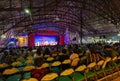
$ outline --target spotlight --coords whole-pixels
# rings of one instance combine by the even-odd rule
[[[26,8],[25,10],[24,8],[25,13],[27,14],[31,14],[30,10]]]

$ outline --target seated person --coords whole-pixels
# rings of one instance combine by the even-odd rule
[[[111,46],[107,45],[104,47],[103,54],[103,56],[106,57],[111,57],[112,58],[118,55],[117,51],[113,50]]]
[[[66,49],[62,49],[62,55],[59,56],[58,59],[61,63],[62,62],[67,59],[69,59],[69,57],[67,53],[67,50]],[[70,64],[64,64],[66,65],[62,64],[61,66],[63,71],[64,70],[68,68],[70,68]]]
[[[65,59],[69,59],[69,56],[67,54],[67,50],[65,49],[62,50],[62,55],[59,56],[59,61],[63,62]]]
[[[51,71],[48,70],[50,69],[44,68],[40,68],[40,66],[44,63],[42,58],[36,58],[34,61],[36,68],[35,70],[34,68],[31,72],[31,77],[33,77],[39,80],[40,81],[41,81],[42,77]]]

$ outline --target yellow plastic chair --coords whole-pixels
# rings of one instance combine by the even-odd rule
[[[34,59],[33,58],[32,56],[29,56],[25,59],[30,60]]]
[[[34,63],[35,62],[31,59],[28,60],[27,61],[26,59],[25,64],[30,65]]]
[[[74,69],[72,68],[68,68],[70,69],[67,69],[62,72],[61,72],[60,76],[66,76],[71,75],[74,71]]]
[[[73,78],[70,76],[74,73],[74,69],[72,68],[68,68],[70,69],[67,69],[60,73],[60,75],[57,79],[57,81],[73,81]]]
[[[49,57],[45,60],[49,62],[50,62],[54,60],[54,57]]]
[[[115,66],[112,67],[111,66],[112,77],[113,75],[114,72],[113,72],[112,68],[115,67],[115,68],[118,72],[118,77],[119,75],[119,66],[118,68],[116,61],[117,63],[118,57],[116,55],[113,59],[112,57],[112,62],[113,62]]]
[[[15,68],[10,68],[12,69],[6,69],[3,73],[3,75],[11,75],[19,72],[19,69]]]
[[[48,63],[44,63],[39,67],[42,68],[50,68],[50,65]]]
[[[44,58],[46,58],[50,57],[50,55],[45,55]]]
[[[23,71],[27,72],[25,71],[32,71],[30,70],[35,69],[35,66],[26,66],[23,68]]]
[[[51,66],[50,70],[57,73],[60,73],[61,69],[60,64],[61,66],[61,62],[60,61],[56,61],[52,63]]]
[[[70,63],[71,65],[71,60],[70,59],[66,59],[62,62],[61,69],[62,70],[64,70],[70,68],[71,67]]]
[[[82,65],[80,66],[79,66],[74,70],[80,72],[85,70],[87,68],[86,65]]]
[[[58,55],[56,54],[52,54],[52,57],[56,57]]]
[[[74,67],[77,66],[80,60],[79,58],[76,58],[72,60],[71,65],[72,66]]]
[[[39,81],[35,78],[30,78],[28,79],[24,79],[21,81]]]
[[[18,58],[15,60],[20,61],[25,60],[22,56]]]
[[[86,79],[88,78],[87,74],[89,74],[89,70],[93,69],[96,65],[96,62],[93,62],[89,64],[86,69],[84,73],[85,79],[85,81],[89,81]],[[91,73],[93,73],[96,71],[94,70],[92,71],[95,71]],[[90,75],[90,77],[91,77],[91,76]]]
[[[76,81],[80,81],[85,79],[85,76],[80,73],[85,71],[84,70],[87,68],[86,65],[81,65],[76,68],[74,73],[73,74],[73,80]]]
[[[101,70],[103,63],[104,65],[104,60],[101,60],[97,62],[96,66],[101,68],[98,68],[100,69],[95,70],[96,75],[96,79],[98,79],[98,74],[102,72],[102,70]]]
[[[104,62],[102,66],[102,69],[104,77],[106,77],[106,73],[105,68],[107,65],[112,59],[110,57],[106,57]],[[105,79],[106,81],[110,81],[106,78]]]
[[[120,61],[120,56],[118,58]]]
[[[18,61],[17,62],[13,62],[11,65],[14,67],[22,65],[22,62]]]
[[[0,69],[3,69],[8,67],[9,65],[5,63],[1,63],[3,64],[0,64]]]
[[[45,75],[41,80],[42,81],[50,81],[55,80],[58,76],[58,74],[56,73],[49,73]]]
[[[64,64],[70,64],[71,62],[71,60],[70,59],[66,59],[61,63]]]

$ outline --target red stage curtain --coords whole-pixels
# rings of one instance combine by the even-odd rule
[[[30,36],[29,34],[28,41],[28,46],[35,46],[34,41],[34,35],[32,33]]]
[[[61,34],[59,37],[60,38],[59,41],[59,45],[63,45],[64,43],[64,38]]]

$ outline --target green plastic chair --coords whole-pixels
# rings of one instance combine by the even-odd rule
[[[72,79],[67,76],[62,76],[58,77],[57,81],[72,81]]]
[[[6,81],[20,81],[21,77],[21,74],[17,74],[15,75],[9,76]]]
[[[84,75],[83,75],[79,72],[74,72],[73,77],[74,81],[81,81],[85,79]]]
[[[24,67],[18,67],[19,70],[22,71]]]
[[[23,74],[23,78],[26,79],[31,78],[30,72],[27,72]]]
[[[3,81],[1,77],[0,80],[1,81]]]
[[[56,61],[51,64],[51,69],[50,70],[56,73],[60,73],[60,69],[61,63],[60,61]],[[57,64],[57,65],[56,66],[56,64]]]
[[[60,73],[60,75],[57,80],[58,81],[73,81],[72,75],[73,77],[74,69],[72,68],[68,68],[70,69],[67,69]],[[68,74],[68,72],[69,72],[69,73]]]
[[[78,66],[75,70],[76,72],[73,73],[73,77],[74,81],[80,81],[85,79],[85,78],[84,74],[81,74],[81,72],[82,72],[86,69],[86,65],[82,65]]]
[[[58,67],[53,67],[52,66],[51,71],[56,73],[60,73],[60,68]]]

